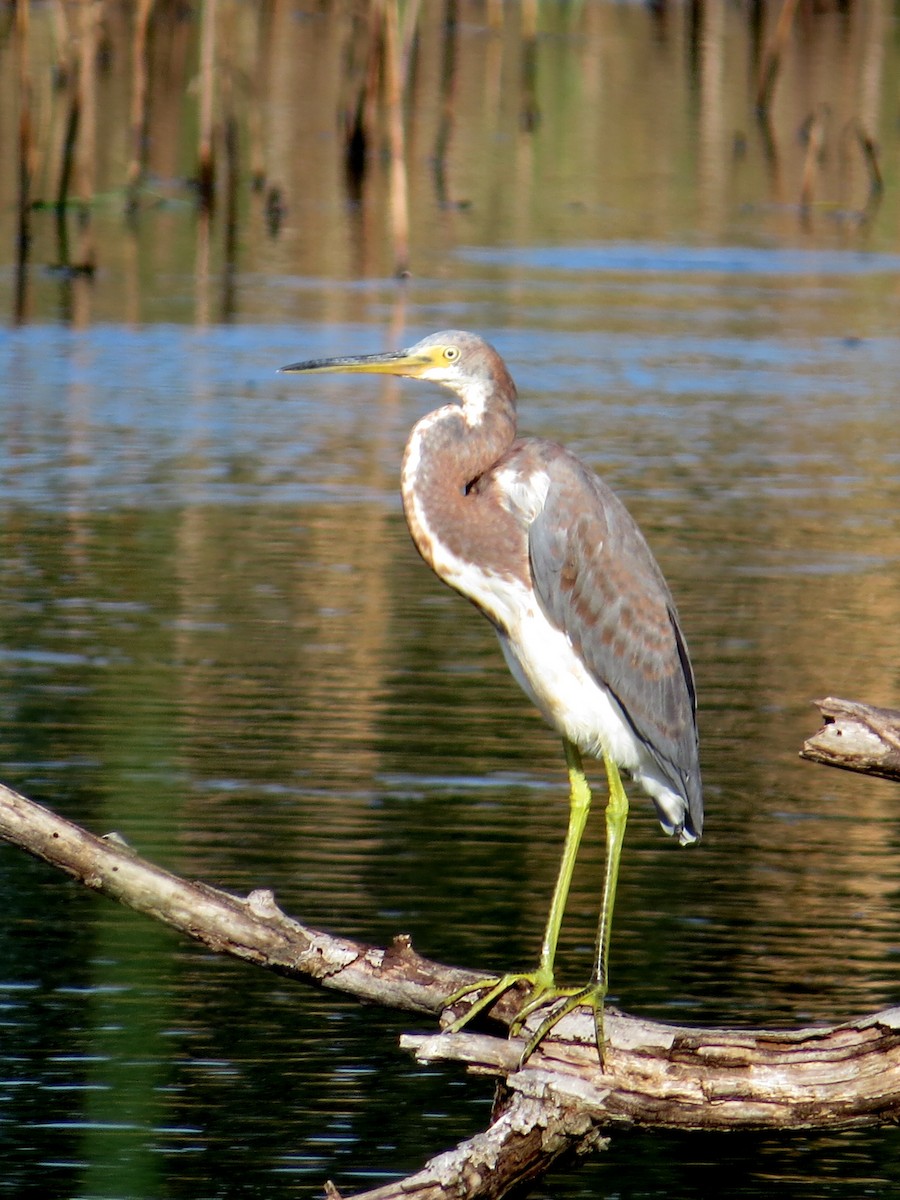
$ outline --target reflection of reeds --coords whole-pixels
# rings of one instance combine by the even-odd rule
[[[537,96],[537,53],[538,7],[537,0],[522,0],[522,52],[520,112],[520,127],[527,132],[533,132],[536,128],[540,118]]]
[[[371,142],[374,130],[378,82],[377,59],[377,24],[370,9],[365,22],[356,20],[354,33],[347,40],[343,63],[343,88],[344,98],[341,102],[340,120],[342,128],[345,176],[349,194],[356,203],[361,202]]]
[[[56,259],[66,275],[91,273],[97,256],[95,195],[115,193],[137,229],[143,208],[190,194],[212,221],[210,250],[234,273],[244,212],[274,240],[288,231],[295,244],[331,246],[353,246],[356,227],[365,250],[353,268],[409,270],[423,225],[423,206],[452,209],[454,184],[465,187],[468,219],[517,213],[525,222],[540,219],[541,205],[529,204],[544,185],[530,170],[552,160],[559,177],[589,180],[591,143],[640,189],[650,156],[648,148],[628,162],[629,148],[646,145],[646,104],[631,104],[618,93],[606,5],[542,6],[535,0],[504,6],[497,0],[357,0],[299,7],[276,0],[247,5],[235,0],[58,0],[42,6],[15,0],[15,54],[17,102],[16,313],[25,311],[28,255],[32,252],[36,204],[56,211]],[[679,61],[692,78],[700,154],[678,143],[679,129],[661,112],[670,137],[652,151],[671,163],[694,163],[700,224],[720,226],[734,197],[729,152],[737,137],[745,148],[741,185],[760,186],[750,161],[761,152],[767,172],[761,194],[739,198],[761,210],[773,198],[795,223],[853,198],[858,224],[872,216],[893,173],[886,140],[884,170],[877,137],[887,138],[887,82],[896,56],[887,37],[887,1],[847,8],[839,40],[828,41],[829,5],[814,9],[786,0],[780,6],[696,6],[628,17],[629,41],[621,46],[633,65],[642,37],[660,53],[681,41],[693,49]],[[648,79],[657,112],[682,86],[675,67],[669,77]],[[634,203],[625,181],[603,201],[622,211]],[[338,237],[311,238],[312,223],[343,221]],[[743,52],[752,65],[749,86],[730,68]],[[754,141],[741,132],[757,108],[761,117]],[[242,195],[253,187],[262,199],[242,207]],[[811,112],[805,146],[795,135]],[[576,109],[575,92],[583,85],[588,104]],[[800,15],[819,40],[797,30]],[[830,95],[816,84],[830,72]],[[570,161],[579,137],[581,164]],[[607,188],[613,176],[585,187]]]
[[[409,267],[409,227],[408,186],[405,131],[403,104],[405,88],[404,52],[401,43],[398,8],[399,0],[385,0],[383,12],[384,30],[384,64],[390,171],[390,218],[395,272],[399,275],[407,274]]]
[[[33,165],[31,101],[31,81],[29,65],[29,0],[16,0],[15,20],[17,69],[19,92],[18,167],[15,311],[15,319],[18,324],[24,319],[26,310],[27,270],[30,242],[31,185]]]
[[[829,112],[827,105],[822,105],[809,117],[805,130],[806,150],[801,181],[800,204],[807,211],[814,199],[815,183],[824,146]]]
[[[354,21],[344,60],[348,82],[345,86],[341,117],[345,174],[349,192],[355,203],[362,203],[372,146],[377,143],[379,135],[379,117],[383,116],[389,173],[389,208],[390,234],[395,273],[403,276],[409,268],[409,212],[405,117],[410,54],[419,18],[419,0],[412,0],[406,6],[401,19],[399,0],[371,0],[364,20]]]
[[[456,98],[458,19],[458,0],[446,0],[444,19],[444,44],[441,59],[440,116],[435,144],[434,165],[435,186],[439,203],[444,206],[449,203],[446,174],[446,164],[454,118]]]
[[[883,193],[883,179],[880,167],[877,146],[859,121],[855,120],[844,127],[839,139],[839,148],[845,163],[843,175],[852,175],[851,156],[846,155],[848,146],[859,152],[866,170],[868,183],[866,200],[860,208],[841,211],[844,218],[850,216],[859,223],[867,222],[877,209]],[[803,132],[806,148],[801,181],[800,198],[801,215],[805,225],[809,224],[811,206],[816,202],[816,192],[821,163],[826,154],[830,113],[829,106],[822,104],[804,123]]]
[[[784,0],[773,35],[764,55],[760,72],[756,97],[756,108],[761,120],[768,120],[774,89],[778,76],[797,6],[797,0]]]
[[[213,207],[215,180],[214,102],[217,0],[201,0],[199,94],[199,134],[197,176],[197,188],[201,207],[210,212]]]
[[[133,215],[137,209],[139,189],[143,181],[145,167],[148,124],[148,91],[147,36],[154,0],[139,0],[135,11],[131,58],[133,83],[131,96],[130,125],[131,156],[126,173],[126,203],[128,211]]]

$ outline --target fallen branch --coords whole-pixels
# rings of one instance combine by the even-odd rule
[[[137,856],[115,833],[99,838],[0,784],[0,837],[72,876],[87,887],[166,924],[209,947],[212,951],[255,963],[286,976],[301,978],[392,1008],[434,1015],[441,1013],[445,995],[480,977],[475,973],[432,963],[413,952],[408,938],[398,937],[390,948],[382,949],[310,929],[281,912],[271,892],[260,888],[244,899],[204,884],[185,880]]]
[[[366,1194],[366,1200],[391,1200],[395,1197],[438,1200],[451,1192],[459,1198],[493,1200],[542,1173],[562,1155],[601,1145],[599,1131],[624,1125],[692,1129],[835,1128],[900,1121],[900,1009],[892,1009],[842,1025],[796,1031],[699,1029],[646,1021],[611,1010],[606,1013],[606,1069],[599,1070],[590,1016],[575,1011],[559,1024],[523,1067],[518,1067],[524,1041],[472,1033],[404,1036],[401,1044],[423,1061],[448,1060],[502,1080],[502,1100],[489,1129],[437,1158],[412,1177]],[[269,890],[254,891],[245,899],[177,876],[141,859],[115,835],[99,838],[0,785],[0,837],[72,876],[87,886],[177,929],[215,951],[392,1008],[439,1017],[447,995],[479,977],[477,973],[436,963],[417,954],[405,936],[383,949],[312,930],[282,913]],[[489,1013],[493,1021],[509,1024],[521,1000],[507,993]]]
[[[447,1200],[450,1196],[470,1200],[497,1200],[543,1174],[564,1156],[605,1148],[609,1140],[600,1137],[591,1118],[567,1105],[560,1105],[548,1097],[534,1098],[514,1092],[508,1102],[486,1131],[435,1157],[420,1171],[408,1177],[357,1195],[351,1200]],[[339,1193],[330,1185],[326,1190],[327,1200],[338,1200]]]
[[[814,735],[805,741],[800,753],[802,758],[825,765],[900,781],[900,711],[875,707],[859,702],[830,697],[815,702],[824,717],[825,725]]]
[[[546,1040],[522,1068],[517,1067],[523,1041],[462,1034],[403,1037],[400,1045],[413,1051],[420,1061],[462,1061],[470,1070],[504,1076],[508,1088],[524,1095],[549,1100],[567,1110],[591,1116],[598,1127],[636,1126],[702,1130],[840,1128],[895,1122],[900,1118],[900,1007],[836,1026],[790,1030],[690,1029],[647,1021],[613,1011],[607,1012],[605,1070],[598,1071],[590,1016],[580,1014],[564,1029],[565,1039]]]

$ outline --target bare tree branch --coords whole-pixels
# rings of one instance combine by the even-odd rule
[[[420,1061],[464,1061],[470,1070],[503,1075],[508,1088],[592,1116],[599,1127],[640,1126],[686,1129],[845,1128],[895,1121],[900,1115],[900,1007],[836,1026],[793,1030],[690,1029],[643,1020],[611,1010],[606,1015],[605,1071],[598,1070],[590,1016],[578,1013],[560,1023],[561,1037],[544,1041],[524,1067],[517,1067],[522,1041],[463,1034],[402,1037],[400,1045],[413,1051]]]
[[[824,717],[825,724],[816,734],[806,740],[800,752],[802,758],[826,765],[878,776],[893,780],[900,780],[900,711],[875,707],[859,702],[830,697],[815,702]]]
[[[255,890],[245,899],[199,883],[187,881],[137,856],[116,834],[97,837],[0,784],[0,837],[72,876],[86,886],[182,932],[215,951],[256,963],[284,975],[308,980],[392,1008],[434,1015],[443,1011],[443,998],[480,975],[430,962],[413,952],[408,938],[400,937],[387,949],[339,938],[307,927],[283,914],[270,890]]]
[[[459,1061],[470,1071],[499,1078],[501,1100],[490,1128],[438,1157],[410,1178],[365,1194],[365,1200],[443,1200],[449,1193],[466,1200],[494,1200],[544,1171],[562,1155],[603,1145],[599,1133],[623,1124],[688,1129],[835,1128],[900,1121],[900,1009],[893,1009],[837,1026],[796,1030],[703,1029],[661,1024],[607,1010],[605,1070],[599,1070],[591,1018],[577,1011],[564,1018],[523,1067],[518,1064],[525,1041],[471,1033],[404,1036],[401,1044],[423,1061]],[[97,837],[0,785],[0,836],[73,877],[89,887],[177,929],[215,951],[392,1008],[438,1017],[448,994],[479,978],[477,973],[432,962],[415,953],[406,936],[381,949],[308,928],[282,913],[270,891],[256,890],[245,899],[179,877],[137,857],[117,836]],[[521,1001],[507,994],[491,1009],[491,1019],[508,1025]]]
[[[590,1116],[548,1099],[531,1097],[514,1092],[508,1102],[486,1131],[433,1158],[420,1172],[355,1196],[351,1200],[445,1200],[449,1197],[463,1197],[467,1200],[496,1200],[543,1174],[564,1156],[605,1148],[609,1140],[600,1137]],[[332,1186],[326,1194],[337,1200],[338,1194]]]

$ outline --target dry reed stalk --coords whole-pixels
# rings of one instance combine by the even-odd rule
[[[385,0],[383,11],[386,108],[387,114],[390,172],[390,219],[395,272],[399,277],[409,273],[409,229],[408,184],[403,106],[403,74],[399,23],[398,0]]]
[[[16,53],[19,99],[17,221],[16,256],[15,319],[17,324],[24,320],[27,306],[27,271],[31,239],[31,185],[34,155],[31,104],[31,79],[29,61],[30,33],[30,0],[16,0],[15,13]]]
[[[537,0],[522,0],[522,58],[520,127],[526,132],[533,132],[540,120],[540,115],[537,97],[537,51],[538,5]]]
[[[71,36],[67,17],[65,0],[54,0],[51,9],[51,16],[56,55],[56,63],[54,71],[54,81],[56,86],[60,88],[68,86],[75,74],[75,67],[73,58],[74,40]]]
[[[825,133],[827,110],[821,105],[806,121],[806,150],[801,177],[800,200],[801,208],[807,210],[814,201],[814,186],[818,173],[818,169],[825,141]]]
[[[79,131],[75,158],[77,191],[83,210],[89,207],[94,197],[96,175],[97,65],[98,41],[101,3],[97,0],[80,0],[78,7],[77,42],[77,76],[79,119]]]
[[[365,20],[351,19],[351,32],[345,54],[344,74],[348,82],[346,87],[347,99],[341,104],[344,139],[344,167],[348,189],[355,203],[361,203],[363,184],[368,163],[368,151],[373,139],[376,121],[383,36],[383,22],[379,0],[375,0],[366,7]]]
[[[446,0],[443,27],[444,33],[442,58],[441,62],[440,115],[435,142],[434,165],[435,188],[439,204],[444,208],[449,202],[446,178],[446,167],[448,151],[453,126],[456,88],[457,46],[459,17],[458,12],[458,0]]]
[[[400,76],[404,92],[408,83],[413,46],[416,37],[421,4],[420,0],[407,0],[399,24],[399,36],[400,54],[399,58],[401,69]]]
[[[869,180],[869,190],[866,208],[870,209],[879,203],[884,191],[884,182],[879,160],[878,145],[866,131],[858,120],[855,124],[856,140],[862,154],[867,169]]]
[[[784,0],[772,38],[766,50],[761,67],[756,99],[757,115],[763,120],[767,120],[770,111],[772,98],[785,46],[797,7],[797,0]]]
[[[265,189],[267,180],[263,110],[267,91],[265,83],[272,70],[273,46],[273,34],[280,0],[262,0],[256,30],[255,64],[249,82],[249,102],[247,107],[248,145],[250,164],[250,175],[254,191],[260,192]]]
[[[227,4],[223,10],[222,49],[219,72],[221,82],[220,91],[223,132],[224,190],[225,207],[223,288],[221,319],[227,321],[234,316],[237,248],[238,202],[238,188],[240,171],[239,150],[239,127],[235,111],[234,88],[236,69],[233,57],[233,50],[237,42],[234,4]]]
[[[148,124],[148,91],[147,36],[154,0],[138,0],[134,21],[132,45],[132,65],[133,81],[130,118],[131,157],[126,174],[126,207],[131,214],[137,209],[138,192],[144,177],[146,162],[146,143]]]
[[[73,149],[76,187],[79,200],[77,270],[85,274],[93,273],[95,265],[95,250],[90,218],[91,205],[94,199],[97,163],[97,62],[102,0],[80,0],[77,16],[77,135]]]
[[[200,88],[199,133],[197,184],[200,207],[210,212],[213,206],[215,175],[214,126],[214,81],[216,38],[217,0],[203,0],[201,12],[200,45]]]

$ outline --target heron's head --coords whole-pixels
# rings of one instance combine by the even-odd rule
[[[457,393],[465,403],[471,398],[507,384],[511,387],[511,381],[501,358],[490,345],[472,333],[453,330],[429,335],[408,349],[396,352],[313,360],[294,363],[280,369],[284,372],[329,372],[386,374],[426,380],[442,384]]]

